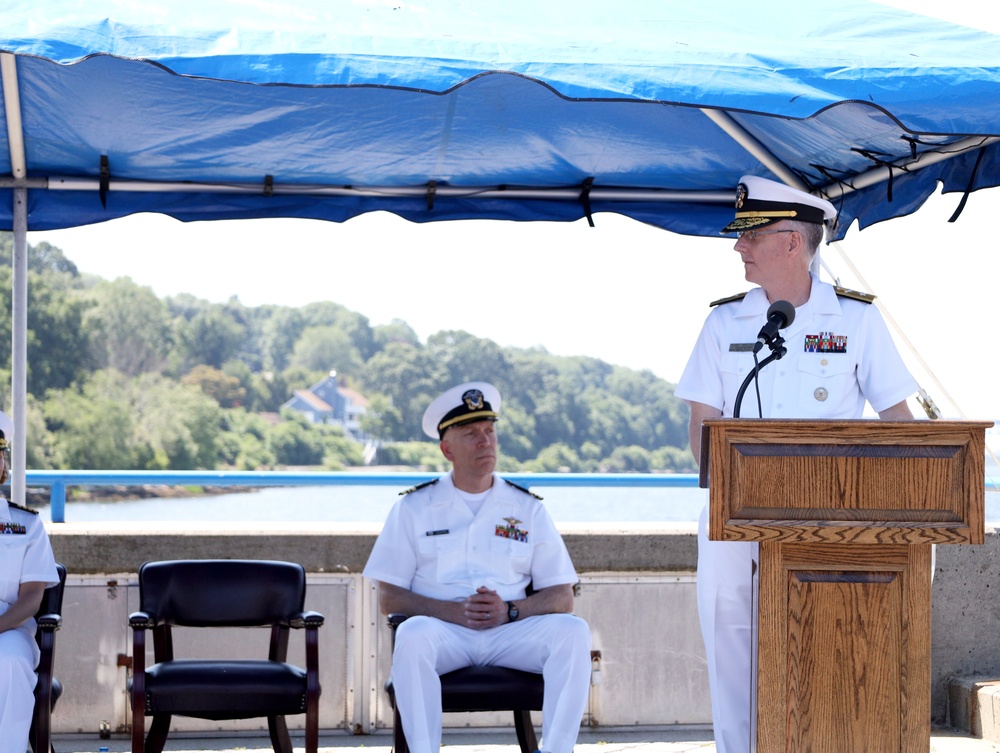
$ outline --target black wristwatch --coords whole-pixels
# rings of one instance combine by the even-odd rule
[[[519,610],[513,601],[507,601],[508,610],[507,614],[509,622],[513,622],[517,620],[519,616]]]

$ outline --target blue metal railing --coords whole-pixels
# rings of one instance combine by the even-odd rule
[[[410,486],[438,477],[441,473],[411,472],[379,473],[363,472],[196,471],[50,471],[28,470],[25,475],[26,487],[50,486],[50,515],[53,523],[65,522],[66,490],[68,486],[141,486],[145,485],[235,487],[293,486]],[[526,473],[503,473],[503,477],[524,486],[671,488],[698,487],[698,474],[652,474]]]
[[[145,485],[235,487],[316,486],[404,486],[415,485],[436,477],[441,473],[413,472],[375,473],[371,472],[191,471],[48,471],[30,470],[25,473],[26,487],[50,486],[50,512],[52,523],[65,522],[66,490],[68,486],[141,486]],[[692,488],[698,485],[698,474],[577,473],[503,473],[504,478],[525,486],[669,488]],[[984,481],[987,492],[1000,492],[1000,482],[991,478]]]

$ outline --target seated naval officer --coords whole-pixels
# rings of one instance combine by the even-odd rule
[[[586,622],[573,614],[573,586],[579,580],[563,542],[539,497],[497,476],[497,421],[502,398],[496,388],[482,381],[455,386],[433,401],[422,416],[425,434],[440,441],[441,452],[452,464],[452,472],[406,492],[390,512],[362,574],[378,583],[381,612],[411,615],[397,630],[391,677],[406,737],[413,753],[437,753],[441,743],[441,706],[440,675],[470,665],[493,665],[543,673],[544,683],[542,751],[570,753],[577,739],[590,683],[590,631]]]
[[[58,583],[56,565],[48,536],[36,512],[9,502],[0,497],[0,753],[22,753],[26,750],[34,706],[35,669],[39,659],[39,650],[35,640],[35,614],[40,606],[45,588]],[[4,483],[8,475],[9,447],[13,437],[13,422],[6,413],[0,412],[0,483]]]
[[[833,287],[811,273],[827,222],[837,217],[834,205],[823,199],[761,177],[743,176],[738,187],[735,219],[721,231],[739,234],[735,247],[744,266],[746,280],[759,285],[748,293],[715,302],[674,393],[690,406],[689,440],[695,459],[699,460],[702,422],[708,418],[733,416],[735,399],[742,381],[754,366],[753,348],[772,303],[787,300],[795,310],[791,323],[782,331],[788,354],[759,372],[759,401],[755,390],[747,390],[741,409],[742,417],[860,419],[867,401],[882,419],[904,420],[913,418],[906,401],[918,388],[904,365],[872,297]],[[699,616],[707,654],[715,741],[719,753],[746,752],[753,735],[751,689],[755,683],[752,641],[755,626],[752,582],[758,547],[756,543],[708,541],[706,505],[699,524],[697,585]]]

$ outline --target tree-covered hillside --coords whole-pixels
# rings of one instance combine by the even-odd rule
[[[592,358],[555,356],[541,349],[506,348],[463,331],[441,331],[423,343],[404,321],[373,327],[365,317],[334,302],[311,303],[298,308],[279,306],[245,307],[236,297],[221,305],[183,295],[163,299],[127,278],[110,281],[82,274],[56,247],[43,243],[29,248],[28,377],[29,468],[138,469],[256,468],[306,464],[338,468],[362,463],[362,447],[334,427],[314,425],[281,407],[297,390],[313,385],[334,368],[341,379],[370,400],[362,428],[383,442],[382,462],[435,466],[443,459],[419,429],[422,412],[431,399],[449,386],[468,380],[491,380],[504,394],[501,443],[506,470],[641,471],[685,471],[694,469],[687,447],[687,408],[673,396],[673,386],[647,371],[634,371]],[[11,234],[0,233],[0,342],[9,342],[11,322]],[[0,404],[9,407],[10,350],[0,347]]]

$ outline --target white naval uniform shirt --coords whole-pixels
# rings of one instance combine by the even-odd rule
[[[792,325],[781,331],[788,354],[759,371],[762,411],[759,415],[755,388],[751,382],[742,400],[741,418],[814,418],[847,419],[861,418],[866,399],[877,413],[902,401],[917,391],[917,386],[904,365],[877,308],[865,302],[837,296],[832,286],[813,277],[810,299],[796,310]],[[708,317],[674,394],[681,399],[702,403],[720,409],[724,417],[732,417],[738,389],[754,364],[751,351],[770,305],[762,288],[754,288],[741,300],[717,306]],[[766,347],[757,355],[760,362],[771,353]],[[820,349],[827,338],[834,344],[831,350]]]
[[[434,483],[407,494],[397,502],[389,514],[363,572],[367,578],[392,584],[424,596],[445,600],[463,600],[483,585],[493,590],[505,601],[524,598],[528,583],[536,590],[556,585],[577,583],[578,578],[563,541],[545,508],[535,496],[509,485],[494,473],[492,489],[475,516],[453,486],[451,474],[447,474]]]
[[[8,501],[0,498],[0,612],[5,612],[18,597],[20,585],[25,582],[43,582],[48,586],[58,584],[58,576],[50,543],[43,524],[37,515],[8,505]],[[31,646],[34,647],[35,622],[32,617],[16,629],[31,637]]]

